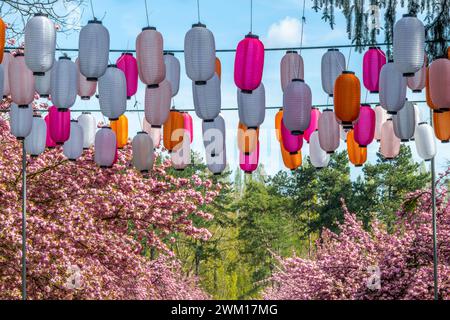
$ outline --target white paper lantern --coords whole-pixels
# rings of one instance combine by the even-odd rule
[[[375,136],[374,138],[378,141],[376,142],[380,142],[381,138],[381,132],[383,124],[387,121],[388,117],[386,110],[382,107],[380,106],[376,106],[374,110],[375,110],[376,117]]]
[[[407,79],[403,77],[402,73],[397,69],[392,61],[391,61],[382,67],[380,75],[380,88],[379,93],[381,106],[387,111],[387,113],[392,115],[395,114],[403,108],[406,98]]]
[[[79,67],[79,59],[77,58],[75,64],[76,62],[77,68],[77,86],[78,94],[81,98],[81,100],[90,100],[91,97],[95,95],[97,88],[97,82],[93,81],[88,81],[86,77],[85,76],[81,74]]]
[[[19,106],[13,103],[10,107],[10,126],[11,134],[19,140],[23,140],[30,134],[32,130],[33,120],[33,109],[31,105],[23,105]]]
[[[393,42],[393,47],[395,66],[402,75],[406,77],[413,77],[415,73],[421,69],[424,65],[425,37],[425,28],[422,22],[413,14],[406,14],[395,24],[393,34],[394,44]]]
[[[190,140],[189,135],[186,131],[183,136],[183,142],[179,144],[177,148],[174,149],[171,153],[171,157],[173,168],[178,171],[184,171],[191,163],[191,155]]]
[[[428,161],[432,160],[436,156],[437,150],[436,141],[433,129],[430,125],[424,122],[418,125],[415,135],[415,139],[416,149],[418,154],[423,160]]]
[[[171,95],[172,97],[170,84],[166,79],[157,86],[147,86],[145,94],[145,117],[148,123],[154,128],[161,128],[162,126],[167,120],[170,113]]]
[[[416,111],[412,102],[406,101],[404,106],[397,114],[393,116],[394,132],[397,137],[403,142],[407,142],[414,137],[415,132],[416,128],[416,120],[417,118],[415,113]]]
[[[25,147],[27,154],[31,155],[32,157],[36,157],[44,153],[46,146],[47,126],[45,120],[41,116],[35,115],[33,117],[33,121],[31,133],[25,139]]]
[[[133,166],[139,171],[143,173],[148,173],[153,167],[155,157],[154,152],[154,147],[153,142],[149,134],[145,132],[138,132],[132,142],[133,160]]]
[[[173,53],[165,53],[164,56],[164,60],[166,71],[166,80],[170,83],[172,91],[172,97],[176,96],[178,94],[180,83],[180,64],[179,60],[175,57]]]
[[[163,56],[163,36],[157,31],[155,27],[147,27],[142,29],[142,31],[138,36],[136,42],[136,56],[138,64],[139,76],[142,82],[147,85],[157,85],[165,79],[166,75],[166,71]]]
[[[25,60],[28,67],[33,72],[35,76],[43,76],[52,68],[54,61],[56,45],[56,31],[54,23],[50,20],[46,14],[38,13],[27,22],[25,29],[25,44],[24,46]]]
[[[263,123],[265,119],[266,111],[266,103],[265,88],[263,82],[256,90],[254,90],[250,93],[238,89],[237,93],[239,114],[240,122],[242,123],[250,129],[256,129],[260,127]]]
[[[313,132],[310,138],[309,148],[310,158],[311,163],[315,168],[320,169],[327,167],[330,161],[330,155],[325,151],[321,148],[320,144],[319,135],[318,131],[314,131],[316,132]]]
[[[322,149],[326,152],[330,154],[334,153],[339,147],[340,143],[340,127],[336,119],[334,112],[330,109],[326,109],[319,118],[318,127],[318,133],[320,145]]]
[[[322,86],[324,91],[331,97],[334,95],[334,87],[336,80],[342,73],[346,68],[346,59],[344,55],[337,49],[329,49],[327,53],[326,52],[322,58],[321,70],[322,80]]]
[[[284,93],[283,99],[284,101],[284,107],[283,122],[287,129],[291,131],[293,135],[301,135],[308,129],[311,120],[312,98],[311,88],[301,79],[294,79],[287,87]]]
[[[205,147],[206,153],[212,157],[219,156],[225,148],[226,129],[225,124],[224,118],[220,115],[212,121],[202,121],[203,142]]]
[[[52,72],[53,68],[48,71],[42,76],[35,76],[35,89],[38,94],[39,94],[40,98],[49,98],[51,93],[51,84]],[[53,66],[55,66],[57,62],[54,62]]]
[[[4,73],[4,78],[3,89],[4,90],[0,91],[0,96],[1,94],[3,98],[5,98],[10,95],[10,89],[9,72],[10,62],[11,62],[13,58],[12,54],[8,51],[4,51],[3,59],[1,65],[3,67]]]
[[[71,120],[70,136],[69,140],[64,143],[63,150],[64,155],[71,161],[75,161],[79,159],[82,155],[83,151],[83,145],[84,141],[83,130],[81,126],[79,125],[77,120]]]
[[[110,168],[113,166],[117,150],[116,136],[113,130],[109,127],[103,127],[96,133],[95,142],[95,154],[94,159],[97,165],[103,168]]]
[[[304,79],[304,63],[303,58],[299,55],[297,51],[287,51],[285,55],[281,61],[280,72],[282,91],[284,92],[286,88],[293,79]]]
[[[127,94],[126,77],[122,70],[118,69],[116,65],[109,65],[104,75],[99,80],[98,88],[99,92],[99,101],[102,114],[111,121],[118,120],[120,116],[126,112],[127,104]]]
[[[94,145],[95,141],[95,136],[96,134],[97,124],[95,119],[90,112],[83,112],[78,118],[78,123],[82,129],[83,131],[83,147],[84,149],[88,149],[92,147]]]
[[[51,82],[51,96],[53,104],[59,109],[69,109],[75,104],[77,95],[77,74],[78,72],[76,64],[69,59],[71,58],[64,56],[59,58],[54,67],[52,71]]]
[[[108,30],[103,26],[101,21],[95,19],[88,22],[88,24],[81,29],[79,39],[79,65],[81,74],[85,76],[88,81],[96,81],[104,75],[108,66],[110,45],[110,36]]]
[[[35,83],[33,73],[26,65],[24,56],[22,53],[18,53],[11,61],[10,63],[8,72],[9,76],[9,82],[11,97],[12,101],[20,106],[21,105],[28,105],[32,103],[34,99],[35,93]]]
[[[205,120],[212,120],[216,118],[219,114],[221,110],[221,96],[220,79],[216,73],[212,78],[203,85],[198,85],[193,82],[192,84],[194,105],[196,114],[200,119]]]
[[[185,37],[184,48],[186,75],[197,85],[203,85],[214,76],[215,72],[216,53],[214,36],[211,31],[207,29],[205,25],[199,23],[193,25],[191,29],[187,33]]]

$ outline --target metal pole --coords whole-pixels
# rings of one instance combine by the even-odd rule
[[[436,204],[436,185],[435,162],[435,156],[431,161],[431,173],[432,183],[431,187],[432,201],[432,213],[433,235],[433,256],[434,278],[434,300],[439,300],[438,291],[438,261],[437,238],[437,227]],[[430,108],[430,123],[433,127],[433,113]]]
[[[27,294],[26,271],[26,214],[26,192],[27,188],[26,183],[27,183],[26,170],[27,161],[26,156],[25,142],[23,139],[22,146],[22,300],[27,300]]]

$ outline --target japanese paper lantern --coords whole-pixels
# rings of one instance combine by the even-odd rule
[[[221,110],[221,96],[220,81],[219,77],[215,74],[211,79],[206,82],[206,84],[198,85],[193,82],[192,84],[194,105],[196,114],[199,118],[206,121],[215,119],[219,114]]]
[[[117,146],[120,150],[121,149],[127,145],[128,141],[128,119],[125,115],[121,115],[118,120],[114,120],[110,122],[110,126],[116,135],[117,141]]]
[[[447,58],[450,59],[450,46],[448,47],[447,48]]]
[[[396,67],[392,61],[391,61],[382,67],[380,78],[380,91],[379,93],[381,106],[386,110],[388,114],[393,115],[395,114],[403,108],[406,97],[407,80],[402,74]]]
[[[402,75],[406,77],[411,77],[424,66],[425,37],[425,28],[422,22],[413,14],[406,14],[399,20],[398,20],[394,27],[393,36],[394,40],[393,47],[395,66]]]
[[[382,51],[380,47],[370,47],[368,51],[365,54],[363,60],[363,82],[366,89],[373,93],[379,93],[379,81],[381,69],[386,63],[386,54]]]
[[[432,160],[436,156],[437,150],[435,137],[433,131],[433,129],[428,123],[424,122],[420,123],[416,130],[415,136],[415,140],[416,148],[418,154],[423,160],[428,161]]]
[[[184,118],[181,112],[174,110],[171,110],[168,118],[163,127],[163,140],[164,146],[170,153],[178,146],[183,142],[184,132]]]
[[[450,142],[450,112],[448,111],[443,112],[441,111],[434,111],[433,114],[433,125],[435,134],[437,139],[438,139],[443,142],[441,143],[446,143]]]
[[[77,75],[78,71],[75,63],[71,61],[69,57],[64,56],[59,58],[54,67],[52,71],[51,82],[51,98],[54,105],[58,106],[59,109],[68,109],[72,107],[75,103],[77,95]]]
[[[407,142],[414,137],[415,132],[416,128],[416,111],[412,102],[406,101],[404,106],[397,114],[393,116],[393,122],[394,132],[397,137],[403,142]]]
[[[380,142],[381,138],[381,133],[382,125],[387,121],[388,117],[386,110],[382,107],[380,106],[376,106],[374,110],[375,110],[376,117],[375,136],[375,140],[376,138],[377,142]]]
[[[263,123],[265,119],[266,111],[266,99],[265,88],[262,82],[259,87],[251,92],[242,91],[238,89],[237,96],[240,122],[241,122],[250,129],[255,129],[260,127]]]
[[[157,31],[155,27],[144,27],[136,40],[136,53],[138,64],[140,81],[147,85],[157,85],[165,79],[166,75],[166,70],[163,57],[163,38],[160,32]]]
[[[282,121],[281,126],[281,131],[282,143],[284,147],[288,152],[293,153],[300,151],[303,145],[303,136],[301,135],[293,135],[290,130],[288,130],[284,124],[284,121]]]
[[[240,166],[241,170],[245,172],[246,174],[250,174],[257,170],[257,169],[259,165],[259,157],[260,147],[259,142],[256,149],[256,150],[250,154],[245,154],[241,152],[240,153]]]
[[[184,127],[185,131],[189,134],[191,145],[193,142],[193,132],[194,134],[193,120],[190,114],[188,113],[183,113],[184,123]]]
[[[153,142],[149,134],[145,132],[138,132],[134,138],[132,142],[132,154],[133,156],[132,161],[133,165],[136,169],[142,173],[148,173],[153,167],[154,162],[155,158]]]
[[[311,111],[311,117],[310,124],[307,130],[305,131],[304,136],[305,142],[306,140],[308,144],[310,142],[310,138],[313,132],[314,133],[317,129],[318,131],[318,125],[319,119],[321,115],[320,111],[316,108],[312,108]]]
[[[82,155],[83,151],[83,145],[84,139],[83,134],[83,130],[76,120],[72,120],[71,123],[70,134],[70,138],[64,143],[63,150],[64,155],[71,161],[75,161],[79,159]]]
[[[291,170],[295,170],[302,166],[302,162],[302,153],[303,152],[299,151],[295,153],[289,153],[284,147],[282,143],[280,145],[281,149],[283,162],[286,168],[290,169]]]
[[[116,120],[126,112],[127,102],[127,87],[125,75],[122,70],[118,69],[116,65],[110,65],[103,76],[99,80],[98,88],[99,92],[99,101],[102,114],[111,121]]]
[[[287,51],[281,61],[280,71],[281,75],[280,74],[282,90],[284,92],[286,88],[292,80],[297,79],[304,79],[304,65],[303,58],[299,55],[297,51]]]
[[[13,103],[10,107],[10,113],[9,111],[10,121],[10,133],[14,136],[19,140],[23,140],[30,134],[32,130],[33,120],[33,109],[31,105],[18,105]]]
[[[175,148],[174,149],[171,154],[172,165],[175,170],[180,171],[184,171],[187,167],[187,166],[191,164],[191,152],[190,143],[188,135],[185,133],[181,137],[182,140],[180,144]]]
[[[113,166],[116,156],[117,152],[116,139],[115,133],[112,131],[110,127],[103,127],[96,133],[95,142],[95,151],[94,160],[96,164],[102,168],[110,168]]]
[[[63,109],[61,110],[54,106],[49,108],[49,126],[50,136],[53,141],[58,145],[63,145],[70,138],[71,120],[71,114],[69,109]]]
[[[330,161],[330,156],[327,152],[322,149],[320,145],[319,134],[317,130],[316,131],[312,133],[309,145],[309,149],[310,159],[311,163],[315,168],[320,169],[327,167]]]
[[[52,73],[53,67],[43,75],[41,76],[35,76],[35,91],[39,94],[40,98],[49,98],[51,93],[51,83]],[[54,62],[53,66],[55,66],[57,62]]]
[[[348,71],[344,71],[336,80],[334,91],[334,102],[336,118],[342,124],[344,128],[348,129],[353,127],[353,123],[359,118],[361,98],[361,87],[359,79],[356,77],[354,72]]]
[[[52,68],[54,61],[56,46],[56,29],[54,23],[49,19],[47,14],[37,13],[28,21],[25,27],[25,42],[24,46],[25,60],[28,67],[36,76],[42,76]]]
[[[143,122],[143,131],[147,132],[151,138],[153,142],[154,148],[159,148],[161,143],[162,135],[161,128],[152,127],[144,117]]]
[[[283,109],[280,109],[277,113],[275,117],[275,125],[276,137],[279,142],[281,142],[282,139],[281,134],[281,126],[283,118]]]
[[[440,58],[433,61],[429,68],[429,78],[430,96],[433,103],[437,107],[442,110],[446,110],[450,109],[450,60],[446,58]]]
[[[382,129],[380,145],[380,152],[383,157],[387,160],[391,160],[395,158],[399,155],[400,149],[400,145],[401,141],[395,134],[394,130],[393,121],[392,119],[389,119],[383,124]]]
[[[9,51],[4,51],[6,52],[1,51],[1,54],[3,54],[3,59],[1,64],[3,68],[4,72],[4,79],[3,90],[0,94],[0,99],[1,97],[5,98],[10,95],[10,86],[9,73],[10,63],[12,59],[15,59]]]
[[[370,105],[363,104],[361,106],[359,119],[354,128],[354,138],[361,148],[365,148],[373,142],[375,136],[376,122],[376,112],[372,109]]]
[[[88,24],[81,29],[79,37],[79,65],[81,74],[85,76],[88,81],[96,81],[105,74],[108,66],[110,45],[110,36],[108,30],[103,26],[101,21],[95,19],[88,22]]]
[[[431,98],[430,78],[429,73],[429,67],[427,67],[426,74],[426,86],[425,88],[427,105],[428,105],[430,109],[435,110],[439,110],[439,107],[433,103],[432,99]]]
[[[78,95],[80,96],[81,100],[90,100],[91,97],[95,95],[97,88],[97,82],[95,81],[88,81],[86,77],[82,74],[81,73],[79,67],[79,59],[77,58],[75,64],[76,62],[77,68],[77,80],[78,86],[77,84]]]
[[[4,84],[5,78],[4,69],[3,65],[0,64],[0,94],[3,94],[4,92]],[[3,96],[0,97],[0,98],[1,99]]]
[[[407,80],[407,86],[415,93],[421,93],[424,88],[425,88],[426,84],[427,61],[427,59],[426,54],[425,53],[424,60],[424,64],[422,68],[418,71],[415,73],[413,77],[408,77]]]
[[[173,53],[165,53],[164,56],[164,60],[166,71],[166,80],[170,83],[172,91],[172,97],[176,96],[177,95],[179,91],[180,81],[180,64],[179,60],[175,57]]]
[[[138,66],[137,61],[134,57],[132,53],[122,53],[121,58],[120,56],[116,62],[118,69],[122,70],[125,76],[126,80],[127,95],[127,99],[129,99],[137,93],[138,85]]]
[[[31,133],[25,139],[25,147],[27,154],[31,155],[32,157],[36,157],[44,153],[46,146],[47,126],[45,121],[42,117],[38,115],[33,115],[33,121]]]
[[[58,146],[57,145],[51,137],[50,132],[50,116],[48,113],[47,115],[44,119],[46,124],[46,140],[45,144],[46,148],[52,149]]]
[[[28,105],[32,103],[34,99],[35,91],[35,83],[33,73],[26,65],[24,55],[21,53],[19,53],[11,60],[8,72],[9,74],[9,78],[10,92],[12,101],[18,105]]]
[[[90,112],[83,112],[78,118],[78,123],[82,129],[83,131],[83,147],[84,149],[88,149],[92,147],[94,145],[95,141],[95,137],[97,126],[96,120],[95,119]]]
[[[341,125],[339,125],[340,131],[340,139],[346,143],[347,143],[347,139],[348,133],[350,129],[343,129],[345,128]]]
[[[220,114],[214,121],[210,122],[202,121],[202,127],[203,141],[207,156],[209,154],[212,158],[220,155],[224,151],[225,147],[225,143],[226,131],[225,122],[222,116]]]
[[[1,17],[0,18],[0,63],[4,62],[3,61],[4,50],[6,38],[6,25]]]
[[[344,55],[337,49],[329,49],[322,58],[321,67],[321,71],[322,87],[325,92],[331,97],[333,97],[335,91],[334,87],[337,79],[342,73],[346,68],[346,60]]]
[[[283,95],[284,109],[283,122],[287,129],[291,131],[293,135],[302,135],[309,127],[311,120],[312,96],[310,87],[302,79],[294,79],[287,87]]]
[[[238,129],[237,140],[238,148],[242,153],[247,154],[254,152],[256,150],[259,140],[259,129],[250,129],[240,122],[239,123]]]
[[[326,152],[330,154],[334,153],[339,147],[340,143],[340,127],[336,119],[334,112],[330,109],[325,109],[319,119],[318,124],[318,133],[320,145],[322,149]]]
[[[191,29],[186,33],[184,43],[185,68],[188,77],[197,85],[203,85],[214,76],[216,64],[216,52],[214,35],[210,30],[209,31],[203,23],[193,24]]]
[[[217,155],[212,156],[211,153],[207,152],[206,155],[206,161],[208,169],[215,175],[220,175],[225,171],[227,163],[226,152],[226,148],[225,145],[221,153]]]
[[[216,57],[215,64],[215,72],[218,76],[220,80],[221,79],[222,73],[222,67],[220,59]]]
[[[249,92],[255,90],[260,86],[262,79],[264,64],[264,46],[263,44],[256,35],[250,33],[238,44],[235,57],[234,78],[236,86],[241,90]]]
[[[367,148],[361,148],[357,142],[355,141],[354,130],[350,130],[347,135],[347,149],[349,160],[355,167],[361,167],[366,163],[367,159]]]
[[[147,86],[145,94],[145,117],[148,122],[154,128],[161,128],[162,126],[167,120],[169,116],[171,100],[171,88],[170,84],[166,79],[157,86]]]

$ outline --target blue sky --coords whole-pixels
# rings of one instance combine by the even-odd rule
[[[300,18],[302,0],[254,0],[254,10],[253,33],[259,34],[266,47],[286,47],[299,46],[301,30]],[[238,42],[250,31],[250,0],[200,0],[201,19],[215,35],[217,49],[235,48]],[[97,17],[101,18],[106,13],[103,24],[111,31],[111,49],[134,48],[136,38],[142,27],[147,26],[144,4],[144,0],[93,0],[94,8]],[[163,34],[165,50],[182,49],[185,35],[193,23],[197,22],[197,7],[196,0],[176,0],[156,1],[148,0],[150,15],[150,24],[156,27]],[[334,31],[321,18],[321,14],[310,9],[312,1],[307,0],[306,23],[304,30],[304,46],[320,46],[350,44],[345,31],[345,20],[340,12],[336,12],[336,26]],[[261,128],[261,162],[265,167],[267,173],[272,174],[284,169],[278,143],[273,132],[275,111],[268,111],[265,122]],[[267,106],[280,106],[282,102],[282,93],[280,84],[279,65],[284,52],[267,52],[263,79],[266,89]],[[325,50],[303,50],[302,55],[305,62],[305,79],[312,89],[314,104],[327,104],[327,97],[321,88],[320,69],[321,56],[325,53]],[[233,79],[234,53],[217,53],[222,62],[222,108],[236,107],[236,89]],[[232,169],[237,168],[239,159],[236,142],[236,134],[238,119],[237,112],[222,112],[227,124],[227,143],[228,161]],[[183,54],[178,54],[182,67],[180,91],[175,100],[176,107],[190,109],[194,106],[192,100],[191,83],[185,74]],[[76,48],[78,44],[78,33],[68,35],[58,34],[58,47]],[[195,128],[193,150],[204,153],[201,137],[201,123],[192,112]],[[362,55],[352,51],[349,69],[355,71],[358,77],[362,80]],[[448,147],[438,142],[438,170],[442,171],[450,155]],[[130,138],[141,129],[137,114],[128,114],[130,122]],[[74,109],[98,109],[98,101],[87,102],[78,101]],[[88,6],[82,13],[81,26],[93,17]],[[375,143],[369,147],[369,161],[374,161],[379,144]],[[424,104],[420,106],[422,120],[429,120],[429,108]],[[413,100],[424,100],[423,94],[413,94],[408,91],[408,99]],[[142,84],[136,98],[143,104],[144,98],[144,87]],[[378,102],[378,96],[369,94],[367,102]],[[351,170],[353,178],[360,174],[361,170],[356,168]],[[110,61],[115,61],[120,54],[111,54]],[[308,155],[308,147],[305,143],[303,154]],[[342,49],[343,53],[348,57],[349,49]],[[399,9],[398,15],[404,14],[405,9]],[[102,118],[100,114],[96,114],[98,121]],[[362,95],[364,99],[366,94],[364,88]],[[130,101],[128,108],[134,107]],[[415,146],[411,145],[415,155]],[[75,58],[76,54],[68,54]],[[383,36],[378,41],[383,42]],[[341,149],[345,147],[342,142]]]

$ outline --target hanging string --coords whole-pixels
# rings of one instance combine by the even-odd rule
[[[150,26],[149,19],[148,7],[147,0],[144,0],[145,4],[146,17],[147,21],[147,26]]]
[[[200,0],[197,0],[197,8],[198,22],[200,23],[201,20],[200,15]]]
[[[253,0],[250,0],[250,34],[252,34],[253,30]]]
[[[303,9],[302,16],[301,21],[302,19],[301,28],[301,33],[300,46],[300,50],[299,52],[300,56],[301,56],[303,44],[304,34],[304,26],[306,22],[305,12],[306,4],[306,0],[303,0]],[[300,76],[300,71],[301,65],[300,61],[298,63],[298,67],[296,68],[297,72],[296,78],[299,78]],[[299,4],[301,8],[301,0],[300,0],[300,2]],[[298,60],[303,59],[300,57],[300,59]]]
[[[349,70],[350,60],[351,60],[352,48],[349,49],[349,54],[347,64],[346,70],[348,71]]]
[[[94,9],[93,5],[92,0],[90,0],[90,4],[91,10],[94,20],[96,20],[95,15]]]

